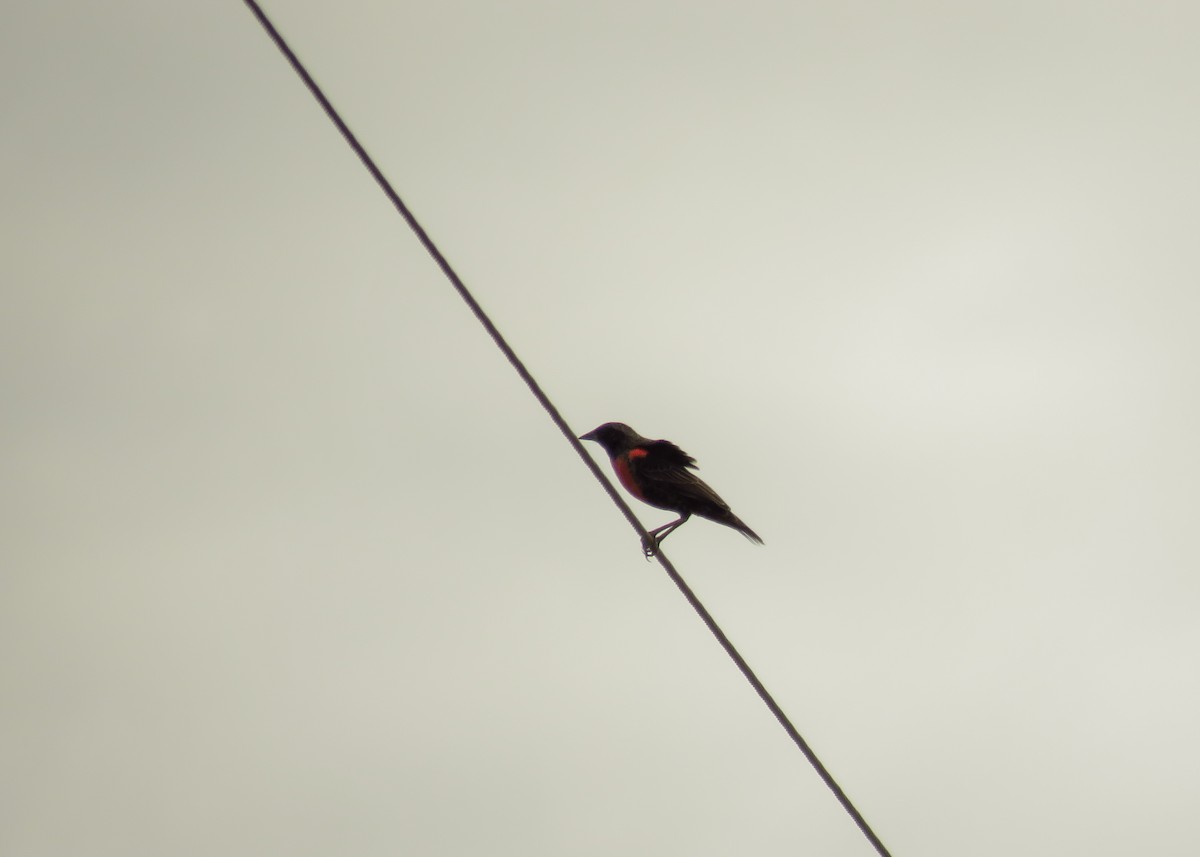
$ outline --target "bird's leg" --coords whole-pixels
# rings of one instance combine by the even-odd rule
[[[656,555],[660,543],[677,528],[683,524],[691,517],[691,513],[684,513],[679,519],[657,528],[648,532],[642,541],[642,547],[647,559]]]

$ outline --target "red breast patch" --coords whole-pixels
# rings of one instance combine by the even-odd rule
[[[644,450],[635,449],[627,453],[619,455],[613,459],[613,466],[619,480],[629,493],[640,500],[644,500],[643,494],[635,478],[631,468],[630,459],[645,457],[648,453]]]

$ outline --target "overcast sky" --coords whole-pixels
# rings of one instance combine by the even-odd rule
[[[578,433],[611,419],[680,444],[766,546],[699,519],[672,535],[666,550],[896,857],[1190,855],[1200,850],[1200,646],[1197,511],[1200,362],[1200,6],[1190,2],[409,2],[279,0],[268,12]],[[0,206],[0,851],[7,857],[261,857],[265,855],[868,855],[872,850],[583,467],[241,3],[15,3],[0,30],[3,202]],[[672,516],[640,506],[647,527]]]

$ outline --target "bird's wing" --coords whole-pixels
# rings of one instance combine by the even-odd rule
[[[644,451],[644,455],[636,456],[639,465],[647,471],[653,471],[666,470],[674,468],[696,468],[696,463],[694,459],[673,443],[663,440],[655,440],[639,444],[637,450]]]
[[[630,460],[640,479],[650,487],[657,483],[701,503],[711,503],[722,509],[729,509],[728,505],[705,483],[693,471],[696,467],[695,460],[674,444],[667,441],[660,440],[638,445],[637,450],[645,450],[645,455],[637,456],[636,452],[630,455]]]

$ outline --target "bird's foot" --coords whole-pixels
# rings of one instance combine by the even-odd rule
[[[642,538],[641,544],[643,552],[648,561],[657,554],[658,550],[659,540],[656,536],[648,534]]]

